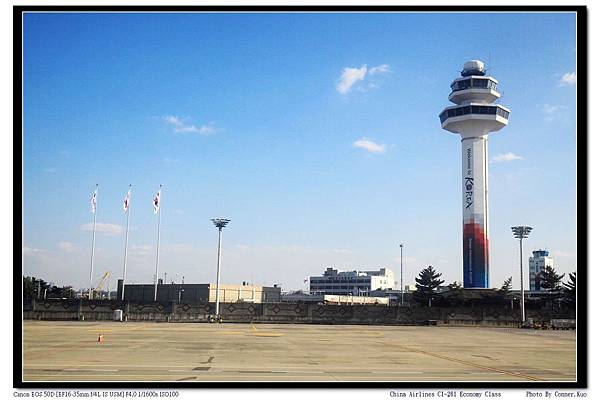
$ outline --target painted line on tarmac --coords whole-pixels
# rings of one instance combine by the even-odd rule
[[[296,374],[323,374],[326,372],[322,371],[309,371],[283,370],[277,370],[273,371],[269,371],[272,373],[277,373]],[[236,372],[234,371],[227,371],[230,372]]]
[[[423,372],[419,371],[371,371],[371,373],[376,374],[423,374]]]
[[[266,333],[261,332],[259,333],[254,333],[250,334],[251,336],[260,337],[279,337],[283,336],[283,334],[275,333],[270,333],[264,332]]]
[[[500,375],[503,373],[497,372],[493,372],[489,371],[491,372],[470,372],[470,374],[479,375],[486,375],[493,374]]]
[[[103,364],[103,366],[108,367],[121,367],[121,369],[126,368],[142,367],[143,368],[153,368],[154,371],[157,368],[167,368],[188,367],[185,365],[155,365],[150,366],[147,364],[139,364],[135,365],[131,364]],[[84,364],[31,364],[27,363],[24,368],[37,367],[80,367],[78,368],[87,367],[97,367],[99,364],[92,364],[88,365]],[[190,368],[197,366],[197,364],[190,364],[189,367]]]
[[[395,345],[402,348],[403,348],[407,351],[426,355],[437,358],[442,359],[485,370],[508,375],[525,379],[535,381],[546,381],[545,379],[532,376],[516,372],[509,371],[483,365],[468,361],[463,360],[426,351],[413,349],[402,345]]]
[[[249,336],[268,337],[279,337],[285,335],[282,333],[276,333],[266,332],[261,330],[260,333],[258,330],[254,325],[253,323],[249,323],[254,332],[249,334],[251,335]]]
[[[73,368],[69,369],[64,369],[61,371],[70,372],[75,372],[79,371],[90,372],[117,372],[120,370],[116,369],[86,369],[76,368]]]

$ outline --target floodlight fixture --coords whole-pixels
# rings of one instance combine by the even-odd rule
[[[511,227],[514,236],[518,239],[522,239],[527,238],[530,234],[533,228],[528,226],[513,226],[515,227]]]
[[[211,219],[211,220],[216,227],[220,230],[226,226],[230,221],[229,219],[219,218],[214,218],[216,219]]]

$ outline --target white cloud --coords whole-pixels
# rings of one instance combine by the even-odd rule
[[[122,226],[116,224],[108,223],[96,223],[96,233],[103,234],[110,236],[122,235],[123,231]],[[81,231],[91,232],[93,229],[93,223],[88,223],[80,226]]]
[[[335,248],[331,250],[331,251],[336,254],[347,254],[351,253],[351,250],[344,248]]]
[[[562,118],[565,110],[568,109],[562,105],[556,105],[544,104],[541,111],[544,116],[544,121],[551,122]]]
[[[366,138],[363,138],[354,142],[353,143],[353,147],[362,148],[372,153],[384,153],[386,150],[386,146],[383,144],[379,144],[372,141]]]
[[[167,116],[163,118],[168,125],[172,126],[175,133],[195,133],[201,135],[208,135],[212,134],[216,132],[216,128],[212,122],[207,125],[202,125],[200,126],[191,124],[187,124],[183,118],[176,116]]]
[[[71,242],[65,241],[61,241],[58,245],[59,249],[64,252],[68,252],[69,253],[74,251],[74,246]]]
[[[169,157],[165,158],[162,160],[166,163],[178,163],[180,160],[176,158],[167,158]]]
[[[27,246],[23,246],[23,254],[26,255],[37,254],[43,252],[43,250],[42,249],[32,248]]]
[[[345,94],[350,91],[353,85],[358,82],[364,80],[365,76],[367,72],[367,67],[368,66],[364,65],[360,68],[356,68],[348,67],[344,68],[339,79],[338,83],[336,87],[337,91],[342,94]]]
[[[167,116],[163,119],[168,123],[176,126],[180,126],[183,125],[183,121],[178,117],[176,116]]]
[[[510,152],[503,154],[499,154],[495,156],[492,158],[492,162],[496,163],[501,162],[507,162],[525,159],[521,156],[515,155],[514,153]]]
[[[380,77],[392,71],[388,64],[382,64],[368,68],[367,64],[364,64],[361,68],[347,67],[343,69],[337,83],[336,88],[340,94],[345,94],[349,92],[354,88],[361,92],[379,88],[381,82],[372,82],[375,81],[381,81]],[[359,83],[364,80],[364,85]]]
[[[132,245],[129,249],[130,254],[135,257],[135,256],[140,257],[145,256],[149,254],[151,254],[152,248],[151,246],[147,245]]]
[[[565,73],[562,77],[560,81],[559,86],[575,85],[577,82],[577,77],[575,72],[570,72],[572,73]]]
[[[370,75],[381,74],[385,73],[390,72],[390,66],[387,64],[381,64],[381,65],[373,67],[372,66],[369,70],[369,73]]]

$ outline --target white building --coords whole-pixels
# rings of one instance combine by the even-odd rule
[[[541,291],[545,290],[541,287],[540,274],[541,272],[549,267],[554,267],[553,260],[549,255],[549,251],[545,250],[537,250],[533,252],[533,256],[529,258],[529,281],[530,291]]]
[[[394,289],[394,274],[392,270],[385,268],[381,268],[377,271],[343,271],[332,268],[327,268],[322,276],[316,276],[310,277],[310,292],[313,293],[344,295],[350,294],[355,295],[368,295],[371,291],[381,289]]]

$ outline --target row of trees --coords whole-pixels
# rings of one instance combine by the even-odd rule
[[[419,276],[415,278],[417,291],[414,294],[414,298],[418,303],[426,305],[434,302],[439,305],[446,305],[457,306],[465,303],[465,293],[462,287],[458,282],[454,282],[448,285],[448,290],[442,297],[438,289],[445,281],[441,279],[442,274],[436,271],[431,265],[420,271]],[[548,267],[547,269],[541,272],[540,277],[541,286],[544,290],[541,295],[542,299],[553,308],[560,302],[574,308],[576,304],[576,272],[569,273],[569,281],[565,283],[562,282],[565,274],[559,275],[552,267]],[[505,304],[507,298],[509,298],[509,293],[512,288],[512,276],[504,281],[501,287],[494,293],[486,293],[482,294],[480,300],[490,304]]]
[[[34,277],[23,276],[23,298],[28,300],[34,298],[38,299],[51,298],[75,298],[75,290],[70,286],[65,286],[59,287],[47,282],[42,279]]]

